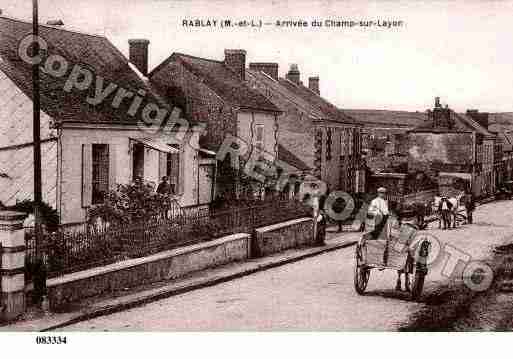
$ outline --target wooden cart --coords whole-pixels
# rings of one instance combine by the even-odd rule
[[[383,229],[377,236],[374,232],[376,224],[381,218],[367,217],[366,229],[356,247],[355,258],[354,286],[357,293],[363,295],[368,283],[372,269],[391,269],[405,274],[405,281],[408,281],[408,287],[411,288],[410,295],[412,300],[418,300],[422,293],[425,277],[428,271],[427,266],[427,259],[430,247],[429,241],[416,235],[418,230],[414,224],[405,223],[401,224],[395,217],[390,217]],[[410,276],[414,277],[412,286],[409,285]]]

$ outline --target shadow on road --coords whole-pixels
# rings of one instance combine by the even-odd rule
[[[411,302],[410,301],[410,295],[408,292],[404,291],[397,291],[393,289],[385,290],[374,290],[366,291],[364,295],[366,296],[373,297],[379,297],[402,300]]]

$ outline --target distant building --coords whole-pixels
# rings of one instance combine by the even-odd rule
[[[426,112],[416,112],[385,110],[357,110],[351,109],[343,112],[354,118],[356,122],[363,125],[362,134],[362,150],[365,154],[366,161],[371,171],[376,173],[382,171],[386,168],[396,167],[399,162],[407,163],[408,140],[407,132],[425,124],[428,120],[428,116]]]
[[[426,124],[408,132],[409,136],[408,163],[408,171],[422,171],[440,179],[445,183],[452,178],[458,185],[458,190],[471,190],[477,196],[486,196],[495,193],[496,187],[496,176],[497,136],[487,129],[487,114],[471,110],[464,114],[456,113],[447,106],[443,107],[440,105],[439,98],[435,98],[435,107],[428,111],[430,121]],[[467,185],[461,186],[462,181]]]

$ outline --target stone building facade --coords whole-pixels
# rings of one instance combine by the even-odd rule
[[[295,64],[291,66],[285,77],[279,77],[278,64],[268,62],[250,63],[246,76],[246,80],[250,86],[258,91],[282,110],[282,114],[278,117],[278,140],[281,145],[294,154],[310,168],[313,175],[327,184],[329,190],[342,190],[348,192],[364,191],[365,185],[365,178],[363,173],[361,155],[361,126],[330,103],[320,95],[319,77],[315,76],[308,79],[308,87],[301,82],[301,75],[299,69]]]
[[[468,190],[472,190],[475,196],[482,197],[494,194],[496,189],[495,170],[495,159],[497,148],[497,137],[487,129],[485,123],[479,118],[486,118],[486,114],[480,114],[476,116],[476,112],[468,112],[464,114],[457,113],[446,107],[441,106],[438,98],[436,98],[434,108],[428,112],[430,122],[409,132],[408,171],[422,170],[434,177],[450,177],[459,178],[468,182]]]
[[[279,135],[279,118],[283,111],[264,95],[250,85],[246,72],[246,51],[239,49],[233,49],[224,51],[225,56],[224,60],[213,60],[177,53],[172,54],[168,59],[154,69],[149,75],[151,83],[165,93],[170,101],[176,101],[189,117],[206,127],[200,140],[201,146],[215,152],[219,151],[220,147],[230,134],[246,143],[247,151],[240,153],[242,158],[246,160],[254,154],[265,156],[267,161],[275,163],[280,159],[280,168],[288,173],[295,174],[304,172],[309,167],[291,151],[280,150]],[[219,188],[224,185],[220,183],[216,187],[218,191],[224,192],[231,191],[231,185],[227,184],[227,188]]]

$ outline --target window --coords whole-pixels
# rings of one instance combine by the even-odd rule
[[[179,153],[167,153],[167,157],[166,174],[168,176],[172,194],[177,194],[179,191]]]
[[[134,143],[133,148],[133,154],[132,179],[134,180],[139,179],[143,180],[144,178],[144,155],[145,149],[143,144],[141,143]]]
[[[256,148],[263,150],[264,148],[264,125],[259,124],[255,126],[255,144]]]
[[[345,156],[349,154],[350,142],[349,134],[349,130],[345,128],[341,130],[340,143],[341,148],[340,153],[343,156]]]
[[[327,130],[326,149],[326,160],[329,161],[332,159],[332,132],[331,128],[328,128]]]
[[[92,149],[92,204],[102,203],[107,192],[109,188],[109,149],[108,145],[104,144],[92,144]]]

